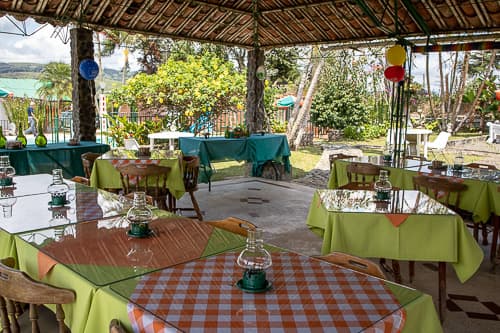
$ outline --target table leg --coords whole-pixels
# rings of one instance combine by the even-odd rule
[[[417,134],[416,137],[417,135],[417,156],[420,156],[421,139],[421,134]]]
[[[427,146],[428,140],[428,134],[425,134],[423,135],[424,139],[424,146],[423,148],[424,152],[424,156],[427,160],[428,156],[428,150]]]
[[[169,149],[170,151],[174,151],[174,144],[173,139],[169,139]]]
[[[495,260],[497,249],[498,240],[500,224],[500,216],[494,214],[492,217],[493,226],[493,230],[492,241],[490,252],[490,261],[493,263]]]
[[[154,138],[151,138],[149,139],[150,143],[150,151],[153,151],[154,147]]]
[[[439,262],[439,269],[438,278],[439,282],[438,289],[438,299],[439,315],[441,323],[443,323],[445,318],[446,305],[447,299],[446,294],[447,296],[446,289],[446,263],[444,262]]]

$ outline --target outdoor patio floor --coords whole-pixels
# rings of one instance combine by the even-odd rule
[[[250,221],[264,229],[266,242],[309,255],[320,254],[321,240],[306,227],[306,218],[315,188],[295,183],[274,181],[258,178],[236,178],[213,183],[211,193],[205,184],[201,184],[199,189],[195,194],[204,213],[204,220],[215,220],[233,216]],[[450,299],[444,325],[444,332],[500,332],[500,269],[493,270],[490,262],[485,259],[478,272],[464,284],[460,284],[450,264],[447,270],[447,292]],[[433,263],[417,263],[415,280],[412,284],[408,284],[407,263],[401,262],[403,283],[433,296],[434,301],[437,302],[438,281],[436,267]],[[185,196],[177,203],[180,207],[190,205],[189,196]],[[489,257],[489,247],[483,247],[485,258]]]

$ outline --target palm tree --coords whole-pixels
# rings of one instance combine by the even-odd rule
[[[39,96],[50,101],[58,101],[58,110],[64,99],[72,95],[71,67],[67,64],[59,62],[51,62],[44,67],[39,77],[41,85],[37,90]]]

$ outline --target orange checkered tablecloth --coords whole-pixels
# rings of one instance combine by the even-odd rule
[[[267,273],[267,279],[273,283],[272,289],[264,293],[255,294],[243,292],[234,285],[241,278],[242,270],[236,263],[238,253],[227,253],[190,262],[144,276],[137,285],[127,306],[128,314],[135,332],[172,332],[179,331],[200,332],[204,331],[219,332],[241,332],[246,331],[265,332],[306,332],[315,331],[338,332],[401,332],[405,322],[406,313],[394,296],[381,280],[355,272],[309,257],[287,252],[272,253],[273,265]]]

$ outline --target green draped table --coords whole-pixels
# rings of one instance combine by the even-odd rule
[[[192,155],[199,156],[201,165],[204,170],[200,175],[200,182],[210,182],[212,174],[211,162],[218,161],[229,160],[246,161],[252,163],[252,176],[261,176],[263,163],[272,160],[283,163],[285,172],[290,173],[291,167],[289,158],[291,155],[286,135],[266,134],[264,135],[253,135],[243,138],[230,138],[218,137],[204,138],[200,137],[186,138],[179,138],[179,147],[185,155]]]
[[[22,149],[10,150],[12,149],[0,149],[0,155],[9,155],[11,164],[15,169],[17,175],[27,175],[45,173],[51,173],[52,169],[59,168],[63,170],[63,174],[65,178],[71,178],[75,176],[84,176],[83,166],[81,160],[81,155],[87,152],[104,153],[110,150],[109,145],[86,141],[81,141],[79,145],[75,146],[71,146],[66,143],[47,144],[47,146],[42,148],[35,145],[29,145]]]
[[[376,200],[374,191],[328,190],[316,190],[307,216],[307,225],[313,232],[323,239],[322,253],[326,254],[335,251],[349,253],[357,256],[383,258],[399,260],[447,262],[451,263],[460,281],[465,282],[477,271],[483,259],[483,252],[468,230],[460,217],[450,209],[419,191],[405,190],[393,191],[390,202]],[[444,290],[440,294],[440,314],[444,303]],[[440,274],[445,279],[445,265],[441,264]]]
[[[153,151],[149,157],[138,156],[137,151],[118,149],[110,151],[96,159],[93,166],[90,181],[91,186],[96,188],[111,189],[121,189],[122,185],[121,181],[120,174],[116,167],[127,163],[148,164],[154,163],[162,166],[166,166],[171,168],[170,172],[167,179],[167,187],[176,199],[180,199],[185,192],[183,177],[183,172],[182,165],[179,160],[180,152],[174,152],[162,150]]]
[[[467,186],[467,190],[461,194],[459,208],[471,213],[474,221],[484,223],[488,221],[492,213],[500,214],[500,192],[495,190],[495,186],[499,186],[498,181],[496,182],[485,179],[477,178],[472,172],[457,174],[447,170],[438,172],[463,182]],[[393,186],[403,189],[414,189],[413,177],[419,173],[434,173],[437,171],[430,168],[430,162],[423,162],[411,160],[405,160],[403,167],[396,167],[384,164],[381,156],[367,156],[360,158],[340,159],[334,161],[330,175],[328,184],[328,188],[335,189],[348,183],[346,168],[351,161],[364,162],[382,166],[389,171],[389,179]]]
[[[177,265],[181,263],[241,247],[245,242],[244,237],[187,218],[177,217],[165,212],[166,217],[157,218],[150,224],[154,234],[147,238],[138,239],[127,236],[128,225],[123,217],[102,219],[69,225],[61,232],[60,228],[49,228],[15,235],[15,245],[20,269],[25,271],[34,278],[56,286],[75,290],[77,297],[74,303],[63,306],[66,316],[65,321],[73,333],[85,332],[90,307],[99,301],[93,298],[99,290],[113,283],[143,275],[153,271]],[[107,318],[106,328],[112,318]],[[100,304],[109,308],[110,304]],[[92,332],[108,331],[100,329]]]

